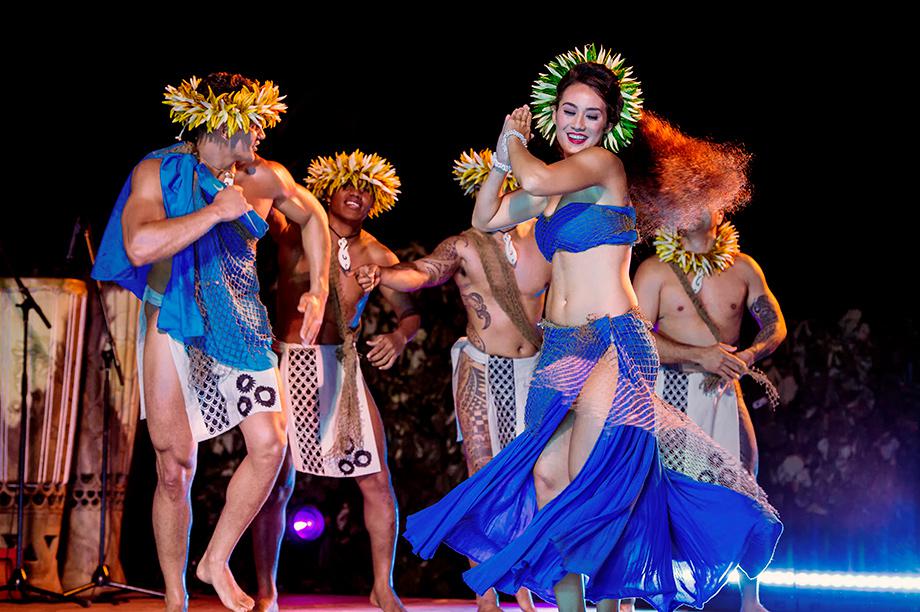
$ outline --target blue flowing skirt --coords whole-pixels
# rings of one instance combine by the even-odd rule
[[[405,535],[416,554],[429,559],[442,542],[480,564],[463,574],[466,583],[479,594],[493,587],[511,595],[524,585],[546,601],[554,602],[553,586],[569,572],[587,576],[586,597],[590,600],[638,596],[665,612],[684,604],[700,607],[725,584],[731,571],[739,567],[753,578],[768,565],[783,527],[756,482],[735,457],[717,445],[678,410],[660,400],[653,392],[659,357],[647,324],[635,310],[618,316],[598,319],[580,327],[544,326],[544,344],[527,399],[527,429],[489,463],[431,507],[408,517]],[[604,375],[597,367],[602,362],[615,364],[610,404],[602,431],[582,469],[559,495],[537,510],[533,471],[536,462],[592,374]]]

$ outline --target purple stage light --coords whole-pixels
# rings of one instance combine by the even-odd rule
[[[323,516],[317,508],[311,505],[307,505],[300,508],[293,516],[291,523],[291,528],[295,535],[303,540],[310,541],[318,539],[324,531],[325,523]]]

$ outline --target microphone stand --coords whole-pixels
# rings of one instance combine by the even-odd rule
[[[98,556],[98,564],[89,582],[64,592],[64,596],[72,596],[97,587],[103,587],[117,590],[98,595],[93,595],[90,599],[104,596],[109,597],[124,592],[133,592],[155,597],[165,597],[164,593],[118,582],[112,580],[109,567],[106,562],[106,536],[108,485],[110,425],[112,408],[111,403],[111,373],[113,369],[118,378],[120,385],[124,386],[124,379],[111,330],[111,325],[103,295],[102,282],[95,280],[96,294],[103,317],[103,323],[106,342],[101,353],[104,371],[103,384],[103,400],[102,405],[103,415],[101,471],[100,518]],[[92,245],[89,226],[85,226],[83,234],[91,265],[95,265],[95,254]]]

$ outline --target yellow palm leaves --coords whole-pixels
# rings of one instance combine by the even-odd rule
[[[453,175],[458,182],[465,195],[475,195],[481,185],[486,179],[492,168],[492,151],[488,148],[477,152],[471,148],[468,152],[463,152],[458,160],[454,161]],[[505,178],[502,187],[502,194],[518,189],[519,185],[516,179],[512,174],[508,173]]]
[[[281,102],[285,96],[279,96],[278,88],[270,80],[261,85],[258,81],[252,88],[244,85],[240,90],[216,95],[208,88],[207,97],[197,90],[201,80],[193,76],[176,87],[167,85],[163,103],[170,106],[170,117],[174,123],[182,123],[186,128],[193,129],[203,125],[209,133],[225,125],[229,137],[238,131],[248,132],[253,124],[263,128],[272,127],[278,123],[281,113],[286,111],[287,106]]]
[[[708,276],[717,271],[722,271],[732,266],[736,255],[740,252],[738,232],[730,222],[726,221],[719,226],[712,248],[707,253],[688,252],[683,246],[682,240],[678,232],[670,229],[661,229],[657,232],[654,242],[659,259],[666,263],[675,262],[685,274],[691,272]]]
[[[400,191],[401,182],[395,172],[395,168],[384,158],[376,154],[366,154],[356,149],[352,154],[340,153],[333,157],[318,157],[311,162],[308,171],[309,176],[303,180],[315,194],[330,198],[335,191],[345,186],[349,185],[358,189],[371,192],[374,196],[375,202],[368,215],[372,218],[393,207]]]

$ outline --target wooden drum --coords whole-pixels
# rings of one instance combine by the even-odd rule
[[[88,583],[99,562],[99,527],[100,513],[104,375],[102,352],[107,345],[102,314],[95,287],[90,287],[90,319],[87,332],[85,380],[82,410],[77,437],[75,465],[68,508],[68,533],[62,582],[68,589]],[[109,468],[106,528],[106,561],[114,581],[125,582],[119,555],[122,515],[139,413],[139,389],[137,372],[136,343],[140,302],[132,293],[114,284],[104,284],[103,294],[112,334],[124,378],[122,387],[113,366],[110,376],[110,405]]]
[[[71,279],[22,279],[53,326],[48,330],[33,311],[29,318],[28,392],[28,420],[26,426],[23,559],[25,568],[33,585],[56,591],[61,590],[56,560],[65,500],[65,491],[70,475],[80,387],[87,291],[84,282]],[[19,441],[22,413],[20,390],[23,349],[21,309],[15,307],[23,300],[14,279],[0,277],[0,447],[0,537],[5,548],[15,548]]]

